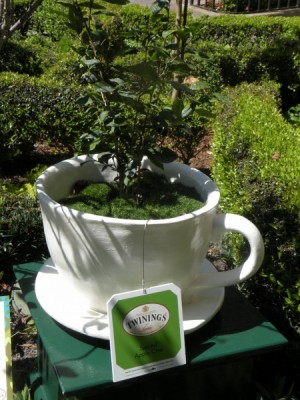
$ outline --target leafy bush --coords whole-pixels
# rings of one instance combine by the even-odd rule
[[[205,53],[213,72],[216,85],[236,85],[244,81],[251,82],[269,79],[281,84],[282,107],[286,110],[298,103],[300,96],[300,27],[298,18],[289,18],[279,17],[271,18],[262,16],[250,18],[243,16],[220,16],[216,18],[198,18],[190,23],[193,34],[193,43],[199,52]],[[210,70],[207,70],[205,63],[200,60],[199,67],[201,73],[207,75],[211,79]]]
[[[7,71],[31,75],[32,76],[39,76],[42,72],[42,57],[39,55],[42,51],[40,45],[34,45],[26,44],[21,41],[17,40],[11,40],[3,45],[0,60],[0,71]]]
[[[287,117],[289,122],[296,125],[300,126],[300,103],[293,107],[292,107],[288,110]]]
[[[43,228],[39,204],[37,200],[35,183],[37,178],[47,166],[38,165],[27,173],[24,177],[22,181],[16,183],[6,179],[0,179],[0,262],[3,269],[9,269],[13,263],[32,261],[41,259],[47,255],[48,253],[44,237]]]
[[[69,20],[68,13],[65,13],[63,8],[59,2],[51,0],[43,0],[42,4],[35,12],[28,26],[27,33],[29,35],[39,35],[47,37],[56,42],[60,41],[64,37],[69,36],[73,36],[71,31],[68,27]]]
[[[12,192],[6,189],[4,183],[0,182],[1,187],[0,204],[0,259],[2,268],[7,268],[13,263],[32,261],[36,259],[42,259],[47,253],[47,249],[44,237],[39,205],[36,199],[28,195],[18,194],[17,196],[14,191]]]
[[[300,243],[299,239],[300,219],[300,188],[299,184],[300,168],[299,150],[300,146],[300,129],[286,122],[279,111],[278,94],[278,85],[267,83],[263,85],[245,84],[226,91],[226,101],[219,105],[214,126],[213,162],[213,177],[221,191],[221,206],[224,211],[245,215],[257,225],[263,236],[266,248],[265,260],[259,273],[244,284],[244,289],[273,320],[275,315],[280,324],[285,318],[296,331],[300,332],[299,318],[300,314]],[[242,252],[240,240],[235,239],[236,260]]]
[[[72,87],[77,86],[81,80],[82,71],[81,70],[81,64],[78,56],[75,51],[70,50],[67,54],[55,53],[49,56],[53,59],[48,60],[48,66],[44,65],[44,70],[43,74],[39,77],[38,81],[39,85],[44,86],[54,86],[67,89],[68,87]]]
[[[74,86],[65,88],[61,86],[60,82],[54,82],[47,83],[43,80],[32,78],[25,75],[2,73],[0,76],[0,89],[1,93],[0,104],[0,122],[1,142],[0,146],[2,157],[2,162],[6,160],[11,160],[21,155],[29,154],[37,142],[46,141],[50,144],[55,144],[59,143],[65,146],[73,146],[84,131],[85,132],[90,124],[90,117],[75,103],[79,96],[79,89]]]
[[[130,37],[137,40],[141,41],[141,38],[150,33],[149,29],[151,25],[151,32],[153,33],[153,19],[151,24],[151,15],[152,11],[149,7],[138,5],[130,4],[118,10],[125,32],[128,32]],[[157,32],[161,32],[161,31],[166,29],[166,21],[169,25],[174,27],[175,17],[175,13],[170,10],[170,14],[164,18],[155,21],[156,28]]]

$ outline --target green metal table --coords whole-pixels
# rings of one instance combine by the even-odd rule
[[[88,399],[87,400],[128,398],[133,399],[246,399],[253,400],[252,383],[258,361],[268,352],[278,351],[287,344],[286,338],[280,334],[272,324],[264,319],[262,315],[234,288],[227,288],[223,306],[216,316],[206,325],[197,331],[186,336],[187,365],[116,383],[112,383],[112,375],[109,342],[84,336],[60,325],[47,314],[38,303],[34,288],[36,276],[43,262],[14,265],[14,271],[38,331],[38,372],[31,375],[32,399],[37,400]],[[55,296],[55,287],[52,294]]]

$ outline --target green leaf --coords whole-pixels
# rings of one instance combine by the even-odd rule
[[[186,28],[182,28],[184,29],[178,29],[175,33],[177,37],[178,37],[182,40],[186,40],[190,35],[190,30]]]
[[[169,66],[170,71],[180,73],[187,74],[191,72],[191,69],[186,63],[182,62],[174,62],[173,64]]]
[[[133,98],[129,96],[124,96],[126,95],[122,96],[122,101],[126,104],[131,107],[135,110],[143,114],[147,113],[146,112],[146,107],[144,103],[140,101],[136,100]]]
[[[170,58],[170,55],[167,48],[155,46],[151,46],[149,49],[150,59],[155,62],[159,60],[160,59],[166,59]]]
[[[207,82],[201,81],[197,81],[199,82],[195,82],[190,85],[190,88],[196,91],[197,90],[203,90],[209,88],[209,84]]]
[[[195,106],[190,104],[185,107],[184,108],[182,111],[181,116],[182,118],[186,118],[195,110]]]
[[[162,38],[165,39],[171,35],[172,35],[177,31],[173,29],[173,30],[164,31],[162,34]]]
[[[100,142],[100,140],[96,140],[94,141],[90,144],[89,149],[91,151],[95,151]]]
[[[170,4],[169,0],[156,0],[152,3],[151,8],[151,10],[153,14],[157,14],[164,10],[169,10]]]
[[[88,67],[89,67],[100,64],[99,60],[95,59],[92,59],[88,60],[84,58],[80,61],[84,62],[82,63],[87,66]]]
[[[102,30],[97,30],[89,33],[93,40],[94,41],[99,41],[104,42],[100,44],[102,45],[105,44],[105,39],[106,41],[107,37],[106,33]],[[105,14],[107,13],[102,13]]]
[[[169,163],[176,160],[178,155],[169,148],[163,147],[155,147],[150,149],[149,149],[146,154],[151,161],[157,166],[161,168],[163,168],[163,163]]]
[[[192,95],[193,95],[196,93],[186,85],[175,81],[172,81],[171,83],[174,88],[179,91],[185,93]]]
[[[94,103],[92,97],[89,95],[84,95],[86,96],[82,96],[77,99],[76,103],[79,105],[83,106],[92,105]]]
[[[112,78],[114,79],[109,79],[111,83],[112,82],[115,83],[119,85],[124,85],[125,81],[120,78]]]
[[[74,7],[72,3],[72,0],[67,0],[63,1],[61,0],[56,2],[58,3],[56,4],[59,4],[65,7],[71,8],[69,7]]]
[[[98,92],[106,93],[110,93],[114,92],[115,88],[107,83],[102,81],[99,81],[95,83],[94,86]]]
[[[173,111],[174,110],[167,108],[165,108],[161,111],[160,112],[158,116],[158,119],[161,123],[165,125],[166,124],[169,122],[175,121],[177,120],[177,116],[176,115]]]
[[[213,117],[213,113],[210,111],[204,108],[198,108],[194,111],[201,117],[203,117],[209,119]]]
[[[156,71],[149,63],[143,62],[128,67],[126,68],[128,72],[132,73],[148,81],[158,81],[159,77]]]
[[[177,96],[173,102],[172,107],[172,111],[176,114],[177,118],[181,118],[182,114],[182,111],[184,107],[184,104],[182,100],[178,97]]]
[[[100,120],[102,122],[104,122],[107,118],[109,114],[109,113],[108,111],[104,111],[100,113],[99,121]]]

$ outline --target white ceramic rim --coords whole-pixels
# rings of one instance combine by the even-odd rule
[[[44,187],[44,183],[47,179],[47,174],[56,172],[58,166],[64,165],[67,163],[73,163],[82,160],[88,156],[84,155],[64,160],[47,168],[38,178],[36,182],[37,191],[39,200],[42,201],[48,202],[52,208],[59,208],[62,213],[66,213],[66,210],[72,210],[72,214],[87,220],[102,221],[112,224],[127,225],[129,221],[137,225],[145,226],[146,221],[148,225],[158,225],[167,223],[169,224],[176,223],[188,220],[215,209],[219,203],[220,193],[214,182],[206,175],[202,172],[185,164],[174,162],[165,165],[165,168],[172,167],[172,164],[188,172],[194,173],[197,178],[203,181],[203,187],[208,195],[204,205],[200,208],[190,213],[171,218],[159,219],[141,220],[116,218],[96,215],[88,213],[84,213],[62,205],[47,194]],[[89,155],[96,160],[97,154]]]

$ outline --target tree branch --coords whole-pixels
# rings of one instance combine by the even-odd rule
[[[0,51],[5,41],[7,41],[13,34],[17,30],[24,26],[26,22],[30,19],[38,7],[42,4],[43,0],[33,0],[29,3],[24,12],[18,20],[14,22],[14,13],[13,0],[0,0]]]

